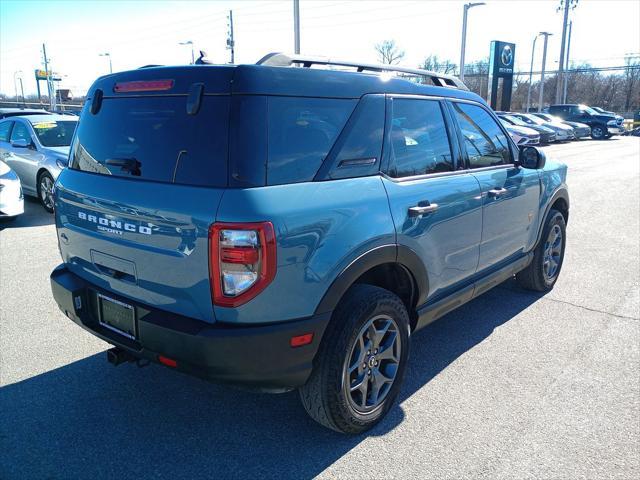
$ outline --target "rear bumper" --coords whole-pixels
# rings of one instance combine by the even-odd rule
[[[61,310],[73,321],[86,330],[105,341],[126,351],[137,358],[158,362],[159,354],[177,361],[176,369],[205,379],[226,383],[241,384],[266,390],[284,390],[301,386],[307,381],[312,369],[312,363],[319,346],[320,341],[331,316],[331,312],[304,319],[263,326],[242,327],[207,323],[150,307],[108,292],[103,292],[60,265],[52,273],[50,278],[53,296]],[[132,305],[135,309],[138,335],[136,340],[131,340],[100,325],[97,320],[96,293],[103,293]],[[291,337],[313,332],[313,340],[310,344],[294,348],[289,345]]]

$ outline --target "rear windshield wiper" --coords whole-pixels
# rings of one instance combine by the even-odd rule
[[[140,168],[142,164],[134,158],[110,158],[105,161],[105,164],[109,166],[120,166],[122,171],[127,172],[134,176],[140,176],[141,172]]]

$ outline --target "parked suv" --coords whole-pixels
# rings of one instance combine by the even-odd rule
[[[299,389],[303,407],[321,424],[341,432],[360,433],[381,420],[397,398],[409,358],[410,334],[514,275],[524,287],[543,292],[552,289],[562,268],[569,208],[565,165],[549,162],[534,146],[518,149],[486,103],[455,78],[420,70],[271,54],[256,65],[153,67],[100,77],[89,91],[72,146],[69,167],[60,174],[55,189],[55,211],[58,240],[63,263],[50,274],[53,297],[67,317],[94,335],[115,346],[107,354],[111,362],[151,361],[212,380],[244,384],[270,391]],[[331,64],[360,71],[289,67]],[[377,75],[384,70],[399,70],[403,78]]]
[[[591,137],[597,140],[606,139],[615,134],[620,134],[624,132],[623,120],[622,117],[618,118],[614,115],[602,114],[591,108],[585,105],[571,104],[564,104],[560,105],[552,105],[545,109],[545,112],[559,117],[565,120],[586,124],[591,127]]]

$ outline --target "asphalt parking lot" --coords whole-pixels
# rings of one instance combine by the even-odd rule
[[[400,401],[383,423],[366,436],[348,437],[323,429],[307,417],[294,392],[281,395],[255,394],[215,385],[154,365],[141,369],[129,363],[116,368],[106,363],[105,344],[71,323],[58,310],[49,292],[49,272],[60,262],[53,220],[35,201],[26,201],[26,214],[0,231],[0,478],[232,478],[273,477],[410,478],[639,478],[640,470],[640,138],[620,137],[605,141],[583,141],[544,148],[548,155],[568,163],[571,206],[565,262],[557,287],[545,297],[521,290],[510,280],[413,336],[412,357]]]

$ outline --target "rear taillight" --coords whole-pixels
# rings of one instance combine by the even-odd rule
[[[215,223],[209,228],[210,264],[210,278],[213,304],[228,307],[236,307],[245,303],[262,291],[275,277],[276,267],[276,245],[273,225],[268,221],[258,223]]]

